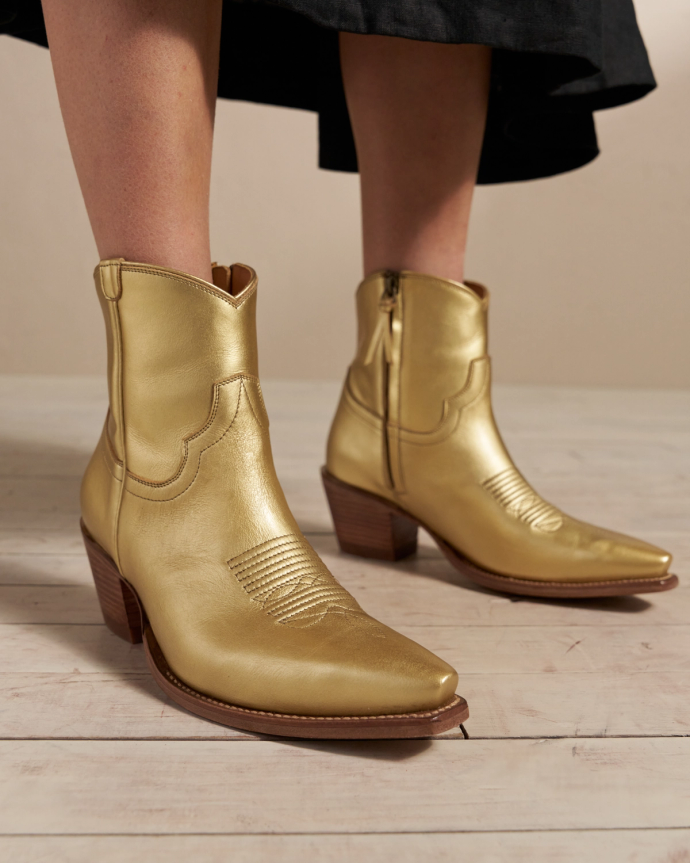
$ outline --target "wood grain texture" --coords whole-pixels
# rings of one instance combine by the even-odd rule
[[[45,586],[41,585],[0,585],[0,624],[18,624],[35,623],[42,624],[61,623],[102,624],[103,619],[94,588],[90,585]]]
[[[0,526],[0,555],[25,555],[30,556],[42,554],[56,554],[60,555],[79,554],[83,553],[83,545],[78,530],[78,526],[69,531],[38,528],[8,527]]]
[[[417,551],[418,528],[415,522],[393,511],[381,501],[375,498],[336,480],[323,467],[321,475],[339,546],[343,552],[366,558],[394,561],[406,558]]]
[[[0,554],[0,590],[6,585],[15,587],[20,586],[87,586],[93,588],[93,581],[82,543],[82,550],[66,554],[37,553],[33,554],[14,553]]]
[[[229,741],[0,741],[0,833],[99,833],[236,832],[249,833],[410,832],[624,828],[685,828],[690,826],[690,738],[618,739],[613,740],[316,742]]]
[[[349,834],[300,836],[286,835],[60,836],[0,837],[0,848],[13,863],[118,863],[139,858],[151,863],[188,863],[192,860],[202,860],[206,863],[302,863],[306,860],[317,860],[321,863],[350,863],[354,860],[365,860],[369,863],[419,863],[423,860],[451,863],[467,860],[477,863],[621,863],[687,863],[690,859],[690,830],[607,830],[543,832],[445,833],[385,835],[357,835]]]

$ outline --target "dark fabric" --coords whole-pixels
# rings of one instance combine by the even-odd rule
[[[490,105],[478,182],[493,183],[545,177],[580,167],[597,156],[598,148],[592,112],[639,99],[656,86],[630,0],[337,0],[224,0],[219,97],[312,110],[319,113],[319,164],[323,168],[356,172],[357,161],[339,68],[338,30],[389,35],[439,42],[488,44],[494,48]],[[39,0],[0,0],[0,32],[47,45]]]

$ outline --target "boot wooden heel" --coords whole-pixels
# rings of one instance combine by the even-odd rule
[[[323,467],[322,478],[340,547],[345,552],[364,557],[388,560],[399,560],[416,552],[418,525],[399,513],[375,496],[336,479]]]
[[[95,542],[81,521],[81,529],[105,624],[117,636],[133,644],[142,643],[142,622],[139,604],[133,592],[121,577],[115,563],[99,545]]]

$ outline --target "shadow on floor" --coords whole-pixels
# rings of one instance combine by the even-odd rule
[[[96,444],[97,438],[83,444],[70,444],[51,441],[49,428],[44,430],[41,440],[22,439],[5,434],[0,435],[0,476],[4,479],[14,477],[24,479],[42,477],[59,477],[70,478],[81,477],[88,463],[91,454]]]
[[[409,760],[419,756],[429,750],[433,743],[433,739],[405,740],[307,740],[299,740],[291,739],[284,741],[286,744],[300,749],[350,758],[356,758],[377,761],[399,762]],[[271,738],[277,741],[281,738]]]

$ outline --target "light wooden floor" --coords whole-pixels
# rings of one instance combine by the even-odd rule
[[[140,647],[127,646],[103,627],[77,527],[79,479],[105,414],[101,380],[5,377],[0,384],[0,859],[10,861],[100,861],[248,861],[477,861],[690,863],[690,394],[504,387],[497,394],[498,415],[515,458],[539,490],[572,513],[648,539],[674,551],[682,586],[670,594],[586,602],[517,601],[481,590],[461,578],[427,542],[417,558],[392,566],[339,555],[317,476],[336,392],[334,385],[276,384],[265,386],[279,472],[300,524],[338,577],[372,613],[455,664],[471,711],[468,741],[453,733],[434,741],[342,743],[262,740],[194,718],[169,703],[151,683]]]

